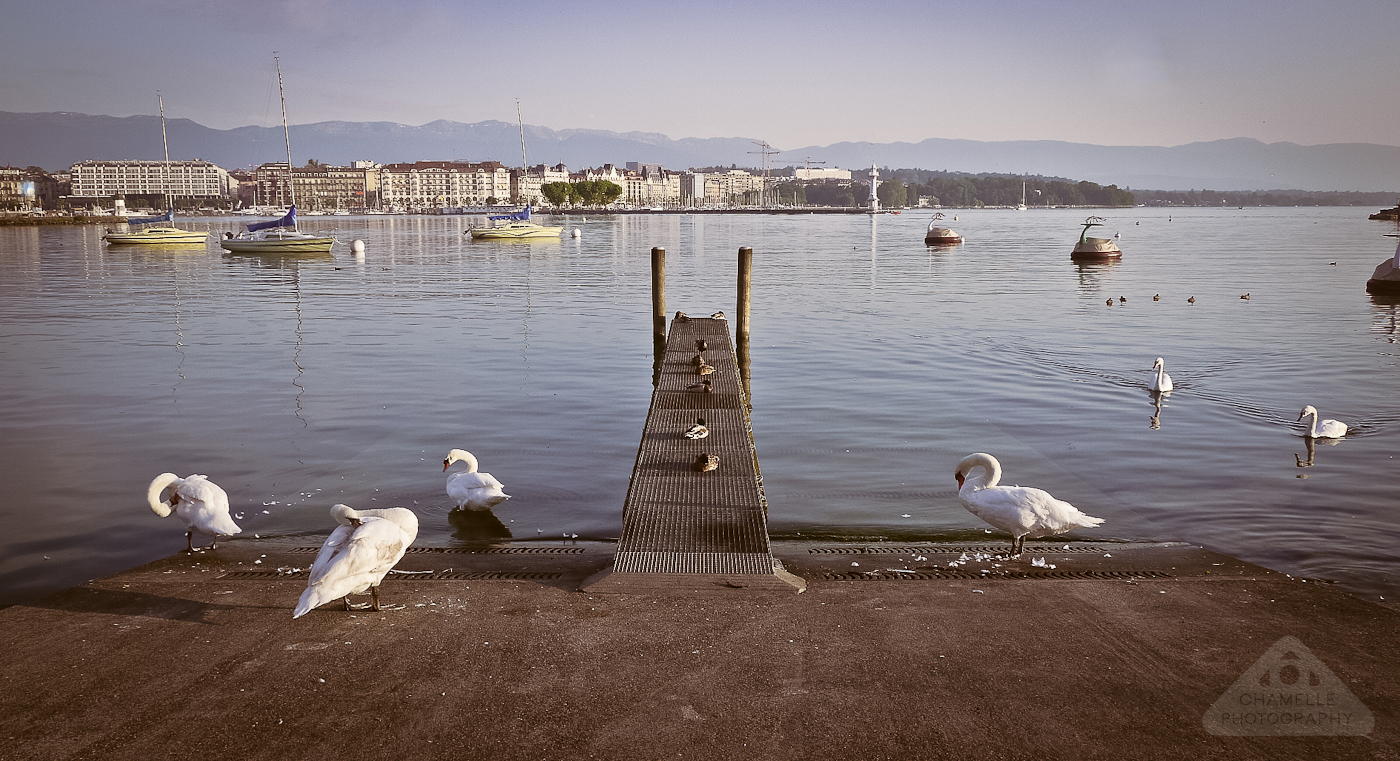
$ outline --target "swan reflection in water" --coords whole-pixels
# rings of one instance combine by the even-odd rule
[[[1301,455],[1295,452],[1295,468],[1310,468],[1315,466],[1316,449],[1319,444],[1325,446],[1336,446],[1341,443],[1342,439],[1332,439],[1308,437],[1303,437],[1306,450],[1306,459]],[[1307,478],[1307,474],[1298,473],[1295,477],[1302,478]]]
[[[1161,419],[1164,399],[1169,396],[1170,392],[1165,392],[1149,391],[1148,394],[1152,401],[1153,405],[1153,413],[1149,421],[1149,428],[1152,430],[1159,430],[1161,426]]]
[[[448,521],[453,530],[452,535],[456,540],[475,541],[508,539],[512,537],[511,532],[489,507],[484,509],[454,509],[447,514]]]

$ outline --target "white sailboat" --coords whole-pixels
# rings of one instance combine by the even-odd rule
[[[488,221],[501,223],[483,227],[470,228],[464,232],[474,240],[507,240],[552,238],[558,239],[562,231],[562,226],[542,226],[530,220],[532,205],[528,202],[522,211],[509,214],[488,216]],[[529,171],[519,100],[517,99],[517,114],[522,154],[521,178],[523,182]]]
[[[269,222],[249,224],[246,231],[235,236],[228,232],[220,242],[221,247],[232,253],[281,254],[290,253],[329,253],[336,240],[332,237],[299,232],[296,225],[295,187],[291,174],[293,166],[282,74],[280,68],[280,57],[273,55],[277,74],[288,169],[288,195],[290,206],[287,214],[280,219]]]
[[[1018,211],[1026,211],[1028,207],[1026,203],[1026,183],[1024,180],[1023,183],[1021,198],[1019,204],[1014,208]]]
[[[163,96],[157,92],[164,152],[164,172],[162,180],[162,189],[165,196],[167,210],[164,214],[152,217],[127,220],[128,225],[151,225],[126,232],[109,232],[104,235],[104,241],[111,245],[196,244],[204,243],[208,237],[208,232],[189,231],[173,226],[173,205],[170,190],[170,163],[163,102]]]

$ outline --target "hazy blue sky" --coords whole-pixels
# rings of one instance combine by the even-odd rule
[[[168,113],[219,128],[277,122],[271,51],[281,51],[293,123],[340,120],[400,122],[514,120],[514,98],[521,98],[526,122],[551,127],[660,132],[673,137],[752,136],[786,149],[847,140],[914,141],[925,138],[1054,139],[1110,144],[1163,145],[1240,136],[1272,141],[1400,143],[1400,4],[1393,0],[1038,1],[860,3],[853,0],[788,2],[444,2],[377,0],[93,0],[0,0],[0,110],[115,114],[154,113],[154,89],[165,91]]]

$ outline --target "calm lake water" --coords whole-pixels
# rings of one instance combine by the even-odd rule
[[[1394,250],[1388,224],[1366,221],[1367,208],[1107,210],[1126,255],[1120,264],[1077,266],[1068,259],[1084,210],[948,211],[967,243],[940,250],[921,245],[928,216],[571,216],[581,240],[474,243],[463,236],[464,217],[319,218],[303,226],[366,241],[367,254],[298,259],[225,255],[217,246],[167,250],[105,247],[98,227],[0,228],[0,455],[7,465],[0,486],[0,602],[17,600],[163,556],[183,547],[182,526],[155,518],[143,503],[146,484],[159,472],[206,473],[228,491],[247,535],[326,534],[329,504],[413,507],[423,520],[419,543],[447,545],[507,532],[519,540],[614,536],[650,395],[649,248],[667,247],[670,309],[733,311],[735,250],[755,248],[752,367],[754,424],[775,533],[856,537],[983,538],[982,524],[957,503],[953,470],[962,455],[987,450],[1002,459],[1007,482],[1039,486],[1107,521],[1083,537],[1193,541],[1295,574],[1333,579],[1372,599],[1400,594],[1400,376],[1397,372],[1397,306],[1374,302],[1362,288],[1373,267]],[[454,446],[472,450],[514,497],[491,520],[451,521],[440,462]],[[1294,420],[1305,403],[1354,426],[1344,441],[1309,451]],[[1178,388],[1157,410],[1146,388],[1153,357],[1163,356]],[[234,220],[194,220],[191,229],[234,230]]]

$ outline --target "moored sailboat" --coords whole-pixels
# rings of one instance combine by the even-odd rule
[[[288,199],[290,203],[288,213],[280,219],[261,223],[248,224],[245,232],[235,235],[227,232],[219,245],[229,252],[278,254],[295,253],[329,253],[335,241],[334,237],[303,233],[297,229],[295,198],[295,186],[291,174],[293,165],[285,103],[285,96],[279,58],[274,56],[277,75],[288,170]]]
[[[167,209],[162,215],[127,220],[128,226],[152,225],[127,232],[107,232],[104,236],[104,241],[111,245],[193,244],[204,243],[208,237],[208,232],[183,230],[173,225],[174,210],[169,187],[169,153],[163,102],[163,95],[157,92],[164,156],[164,174],[162,182]]]

